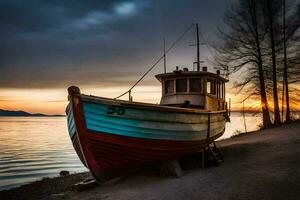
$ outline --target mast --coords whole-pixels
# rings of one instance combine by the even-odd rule
[[[166,55],[165,42],[165,37],[164,40],[164,55],[163,53],[164,61],[164,73],[166,73]]]
[[[198,23],[196,23],[196,31],[197,45],[196,43],[197,47],[197,71],[200,71],[200,47],[199,36],[199,32]]]

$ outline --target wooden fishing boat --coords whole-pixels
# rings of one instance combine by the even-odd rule
[[[131,171],[153,163],[169,160],[173,160],[184,155],[202,150],[207,145],[211,143],[222,135],[225,130],[225,124],[228,119],[227,110],[227,105],[225,101],[225,83],[228,81],[220,75],[218,70],[216,74],[208,72],[206,66],[200,71],[200,61],[198,56],[197,71],[188,71],[187,67],[182,70],[177,69],[169,73],[158,74],[156,77],[161,83],[162,87],[162,96],[160,104],[151,104],[147,103],[133,102],[130,95],[129,101],[92,96],[81,94],[78,87],[72,86],[68,88],[69,98],[69,103],[66,110],[68,121],[68,127],[69,133],[76,151],[83,164],[89,169],[97,181],[105,181],[125,174]]]
[[[68,89],[70,102],[66,110],[68,118],[68,123],[69,133],[76,151],[83,164],[89,169],[98,181],[104,181],[122,175],[127,172],[155,162],[175,159],[183,155],[201,150],[206,144],[212,142],[224,133],[227,116],[225,97],[225,79],[218,75],[207,72],[191,72],[178,70],[172,73],[160,74],[156,76],[162,83],[163,93],[160,105],[119,100],[98,97],[81,94],[78,87],[73,86]]]

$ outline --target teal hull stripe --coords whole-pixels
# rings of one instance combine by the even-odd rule
[[[185,122],[177,123],[176,121],[174,124],[174,119],[178,118],[178,113],[163,113],[166,115],[163,117],[171,119],[168,121],[152,121],[152,116],[149,116],[149,113],[145,113],[145,110],[139,110],[135,109],[134,113],[131,108],[126,108],[124,117],[116,114],[110,115],[112,114],[107,114],[108,105],[89,103],[84,103],[84,111],[90,115],[90,116],[95,115],[91,118],[98,118],[100,114],[102,121],[114,123],[129,126],[133,125],[134,127],[143,125],[145,128],[152,129],[162,129],[176,131],[196,131],[208,128],[206,122],[202,123],[194,124],[196,123],[190,123],[189,119],[190,115],[184,115]],[[217,123],[224,122],[224,117],[220,114],[216,114],[219,116],[211,124]],[[151,111],[151,114],[156,116],[156,118],[162,115],[161,112]],[[200,113],[195,117],[199,118],[203,117]],[[212,119],[215,116],[211,116]],[[178,129],[182,127],[182,130]]]
[[[142,127],[145,125],[145,121],[141,121],[136,119],[132,119],[119,117],[115,114],[111,115],[106,114],[108,107],[107,105],[90,103],[84,103],[83,105],[86,123],[88,129],[96,131],[103,132],[120,135],[140,138],[153,139],[179,140],[194,140],[203,139],[206,134],[207,130],[191,130],[191,124],[180,124],[182,130],[168,130],[167,131],[165,127],[161,127],[165,124],[167,128],[168,127],[172,127],[171,123],[157,123],[160,125],[156,127],[154,122],[150,122],[155,126],[152,128]],[[145,116],[142,110],[135,109],[135,113],[138,114],[138,110],[141,116]],[[211,130],[212,132],[217,131],[218,127],[213,126]],[[133,109],[125,108],[125,115]],[[190,130],[185,132],[183,129]],[[156,111],[152,111],[153,113]]]
[[[187,135],[190,139],[199,137],[199,132],[185,132],[175,133],[170,131],[160,130],[149,130],[138,127],[131,127],[109,123],[94,120],[90,119],[87,119],[89,125],[95,130],[101,131],[102,130],[105,132],[113,133],[123,135],[129,135],[134,137],[153,138],[153,137],[158,138],[187,138]],[[203,135],[206,131],[202,131]],[[126,134],[123,133],[126,132]]]
[[[87,120],[91,120],[98,121],[98,123],[105,123],[109,125],[107,126],[121,126],[122,128],[126,127],[133,128],[136,130],[136,128],[140,128],[138,130],[140,131],[155,130],[159,129],[161,132],[161,130],[165,131],[169,131],[169,133],[178,132],[183,132],[181,131],[193,133],[193,132],[197,133],[199,130],[199,126],[192,125],[188,124],[182,124],[178,125],[169,123],[151,122],[140,121],[135,119],[122,118],[118,117],[112,117],[105,115],[92,113],[87,111],[88,115],[86,116]],[[96,122],[93,123],[96,124]]]
[[[181,113],[167,112],[157,111],[145,110],[133,108],[127,108],[129,107],[125,108],[125,115],[128,116],[135,118],[136,120],[143,121],[147,118],[147,121],[158,121],[163,123],[167,122],[172,123],[176,122],[177,123],[181,123],[192,124],[191,120],[187,120],[187,118],[191,119],[191,117],[196,119],[197,117],[198,121],[202,121],[207,120],[207,115],[198,114],[190,113],[185,113],[187,114]],[[107,110],[109,105],[86,102],[87,106],[84,106],[86,110],[93,113],[107,115]],[[212,115],[211,121],[213,121],[214,120]],[[118,108],[118,106],[114,106],[112,107]]]

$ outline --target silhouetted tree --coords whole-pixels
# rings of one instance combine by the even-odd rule
[[[280,118],[278,94],[278,85],[282,85],[282,81],[284,78],[285,92],[285,98],[287,106],[286,119],[289,120],[289,113],[290,93],[296,94],[290,99],[295,100],[295,95],[300,93],[295,86],[289,89],[290,84],[300,82],[300,74],[299,63],[300,50],[299,37],[295,37],[300,24],[300,8],[299,4],[296,9],[285,8],[285,0],[238,0],[225,14],[224,21],[227,26],[222,30],[220,30],[220,36],[224,45],[215,47],[216,52],[215,61],[221,68],[228,69],[230,74],[238,72],[242,72],[243,76],[238,79],[234,85],[238,92],[243,92],[248,95],[246,98],[250,96],[260,97],[262,107],[264,128],[271,125],[269,114],[268,98],[272,99],[274,103],[274,124],[280,123]]]
[[[270,53],[264,60],[269,61],[268,57],[273,61],[274,56],[275,56],[277,83],[283,85],[283,89],[282,92],[284,96],[280,99],[286,103],[286,121],[290,121],[290,100],[289,81],[291,74],[287,71],[294,71],[295,65],[291,62],[295,55],[297,44],[296,32],[299,27],[300,23],[299,16],[299,6],[294,6],[296,2],[288,1],[289,5],[287,7],[285,0],[264,0],[261,1],[263,9],[267,10],[268,4],[272,2],[273,33],[274,51],[272,51],[271,36],[270,29],[268,26],[268,38],[266,41],[270,48]],[[266,77],[273,81],[273,92],[275,87],[274,80],[274,67],[273,62],[269,65],[272,66],[271,70],[268,70],[273,72],[271,77]],[[266,24],[270,23],[269,17],[270,19],[270,14],[266,10],[265,14],[266,18]],[[291,88],[294,94],[296,92],[296,88]],[[275,99],[274,91],[273,93],[273,99]],[[279,81],[283,79],[283,82]],[[282,110],[285,107],[282,106]],[[282,116],[282,117],[284,121],[284,117]],[[282,115],[284,112],[282,111]]]
[[[290,45],[291,46],[293,50],[293,46],[295,50],[294,57],[295,61],[294,64],[292,59],[291,61],[293,62],[289,65],[292,70],[296,69],[295,73],[300,73],[300,69],[297,70],[296,65],[297,67],[297,59],[300,63],[299,58],[300,54],[299,49],[300,51],[299,44],[299,38],[295,37],[294,36],[300,25],[300,4],[297,5],[297,10],[296,8],[295,13],[291,14],[287,19],[286,15],[287,11],[286,6],[286,0],[282,0],[283,12],[283,43],[284,65],[283,75],[284,83],[284,89],[286,106],[286,120],[288,123],[291,119],[290,112],[289,82],[288,76],[289,78],[288,69],[288,61],[287,52],[289,47],[289,41],[290,41],[294,42]]]
[[[224,43],[223,45],[215,48],[217,52],[215,59],[219,66],[228,67],[230,73],[234,73],[243,69],[244,79],[238,81],[235,85],[240,91],[249,85],[255,89],[247,90],[248,96],[259,95],[260,97],[263,116],[263,125],[265,129],[271,125],[269,113],[266,90],[265,83],[265,73],[263,67],[263,55],[266,50],[262,45],[267,33],[267,30],[264,25],[264,17],[262,9],[259,9],[259,3],[255,0],[240,0],[231,7],[232,8],[225,13],[224,21],[227,26],[225,31],[220,30],[220,36]]]
[[[289,98],[289,94],[287,72],[287,54],[286,37],[286,2],[287,1],[283,0],[283,29],[283,43],[284,61],[284,72],[283,79],[284,77],[283,90],[283,95],[285,91],[286,109],[286,121],[289,122],[290,120],[290,113]],[[284,95],[282,100],[283,102],[284,100]],[[282,115],[283,113],[283,106],[282,108]]]
[[[279,34],[278,34],[280,29],[277,25],[277,21],[281,12],[282,4],[282,0],[261,0],[260,3],[264,12],[265,20],[265,26],[267,29],[269,36],[270,50],[272,61],[272,72],[273,88],[273,92],[274,114],[274,124],[279,124],[280,122],[280,115],[278,99],[277,78],[277,73],[276,52],[276,40],[278,41],[277,37],[278,38]]]

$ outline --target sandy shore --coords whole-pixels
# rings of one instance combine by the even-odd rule
[[[295,123],[271,129],[245,134],[229,139],[217,142],[223,154],[225,161],[221,166],[204,169],[195,168],[184,171],[184,175],[179,178],[167,178],[159,175],[157,171],[153,170],[144,170],[132,176],[126,178],[116,183],[98,187],[82,192],[77,192],[71,191],[71,185],[90,176],[88,173],[77,174],[64,177],[48,179],[40,181],[14,189],[0,192],[0,196],[2,200],[7,199],[68,199],[81,200],[104,199],[108,200],[115,199],[134,200],[175,199],[276,199],[300,199],[300,122]]]

